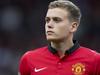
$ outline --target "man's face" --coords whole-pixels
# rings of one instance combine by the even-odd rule
[[[64,9],[58,8],[54,8],[52,9],[48,9],[47,14],[45,19],[46,23],[45,25],[46,37],[48,41],[58,41],[66,39],[69,37],[72,31],[71,32],[72,27],[72,23],[73,22],[69,21],[68,16],[69,16],[68,12]]]

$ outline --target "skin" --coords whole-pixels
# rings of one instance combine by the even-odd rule
[[[51,46],[57,50],[58,54],[60,57],[60,58],[64,57],[65,51],[66,50],[67,50],[73,46],[74,45],[73,42],[73,34],[77,29],[79,24],[75,21],[70,21],[68,17],[69,16],[69,12],[67,10],[60,8],[55,8],[51,9],[48,9],[45,20],[46,21],[45,28],[46,36],[47,40],[51,43]]]

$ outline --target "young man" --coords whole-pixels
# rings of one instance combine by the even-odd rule
[[[88,48],[83,47],[79,45],[77,41],[73,40],[73,34],[77,29],[79,25],[80,21],[81,15],[79,8],[71,2],[69,1],[63,1],[57,0],[59,1],[54,1],[50,3],[48,9],[45,20],[46,21],[45,28],[46,37],[49,43],[49,45],[48,46],[26,52],[22,57],[20,61],[19,71],[19,75],[100,75],[100,57],[99,53],[96,52]]]

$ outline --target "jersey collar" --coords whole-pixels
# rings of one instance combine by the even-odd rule
[[[66,50],[65,54],[71,54],[72,53],[80,47],[79,43],[75,40],[74,41],[73,40],[74,44],[69,50]],[[51,47],[50,43],[48,46],[49,51],[54,54],[58,53],[57,52],[57,50],[52,47]]]

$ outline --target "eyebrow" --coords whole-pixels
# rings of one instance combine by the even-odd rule
[[[52,18],[57,18],[61,19],[61,17],[51,17]],[[50,18],[50,17],[45,17],[45,19]]]

